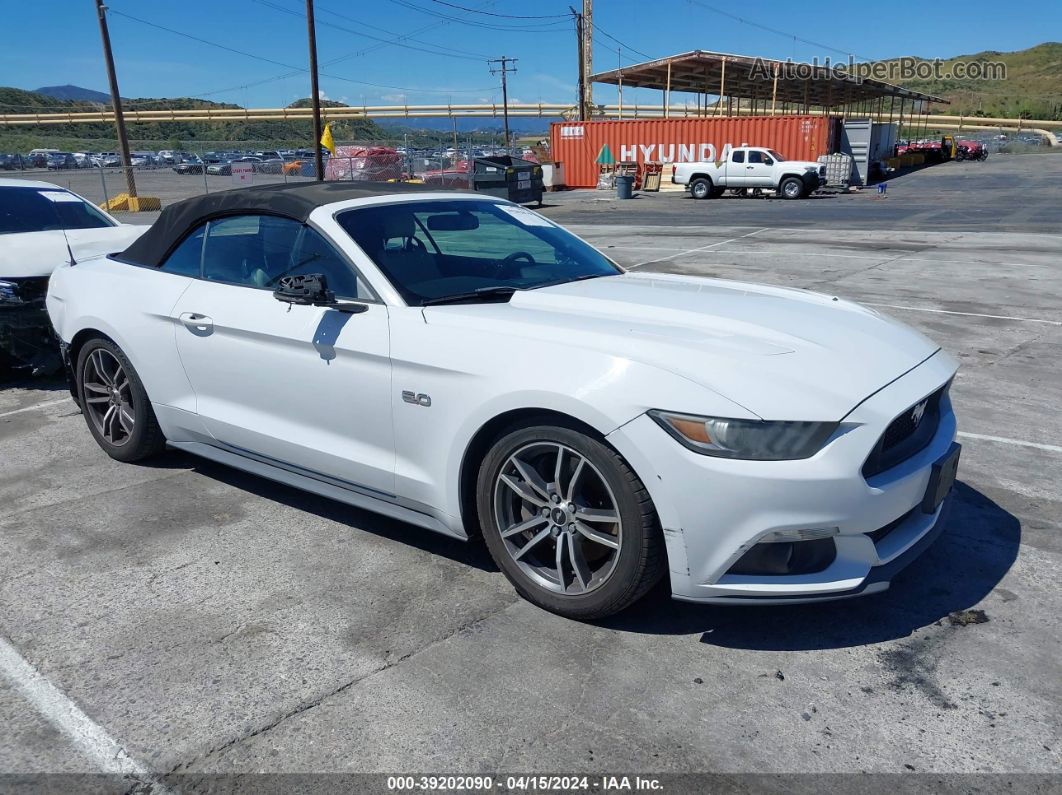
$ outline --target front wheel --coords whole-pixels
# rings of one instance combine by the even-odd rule
[[[599,619],[623,610],[646,593],[664,574],[665,552],[657,517],[649,496],[638,477],[612,448],[575,429],[556,425],[541,425],[512,431],[498,439],[482,462],[477,484],[477,509],[486,544],[496,564],[524,598],[547,610],[576,620]]]
[[[118,346],[106,339],[96,338],[84,344],[79,353],[77,363],[77,386],[81,405],[89,430],[101,448],[114,459],[125,462],[131,462],[151,456],[165,448],[165,440],[141,380],[128,359]]]
[[[805,188],[804,184],[800,179],[793,177],[789,177],[784,180],[780,187],[780,191],[783,197],[790,200],[802,198],[804,196]]]

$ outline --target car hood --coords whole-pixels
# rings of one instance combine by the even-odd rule
[[[630,273],[514,293],[508,304],[436,306],[424,311],[429,323],[456,323],[495,333],[506,333],[592,349],[646,363],[682,376],[730,399],[763,419],[838,421],[868,396],[932,356],[940,348],[918,332],[875,311],[844,300],[807,291],[688,276]],[[659,407],[667,408],[667,395],[660,396]]]
[[[147,225],[124,225],[87,229],[58,230],[0,235],[0,277],[32,277],[49,276],[55,268],[69,260],[68,241],[76,262],[91,257],[123,250],[148,229]]]

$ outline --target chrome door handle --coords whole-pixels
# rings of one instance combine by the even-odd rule
[[[198,331],[210,331],[213,327],[212,319],[204,315],[186,312],[181,314],[179,319],[187,328]]]

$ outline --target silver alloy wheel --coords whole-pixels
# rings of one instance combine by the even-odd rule
[[[791,179],[786,181],[785,185],[783,187],[786,197],[791,198],[795,198],[802,192],[803,188],[801,183],[794,179]]]
[[[692,188],[693,197],[700,199],[706,198],[712,189],[709,184],[702,180],[698,180],[694,184]]]
[[[129,378],[121,364],[114,355],[104,348],[97,348],[90,353],[84,365],[82,389],[86,412],[99,433],[112,445],[121,446],[129,441],[136,423]]]
[[[599,588],[613,572],[621,549],[622,525],[617,502],[610,487],[598,469],[584,456],[568,446],[553,442],[534,442],[519,449],[508,458],[496,478],[493,497],[495,517],[505,549],[525,574],[538,584],[553,592],[568,595],[580,595]]]

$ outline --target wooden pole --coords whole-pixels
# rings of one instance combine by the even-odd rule
[[[671,77],[672,66],[669,60],[667,67],[667,71],[666,86],[664,94],[664,118],[669,118],[670,114]]]
[[[773,69],[773,79],[771,103],[771,115],[775,115],[777,94],[778,78],[778,68],[776,64]]]
[[[725,75],[726,59],[724,56],[721,60],[721,74],[720,81],[719,102],[717,105],[717,115],[722,109],[722,103],[725,92]]]
[[[116,74],[106,18],[106,7],[102,0],[95,0],[109,83],[116,124],[119,148],[127,184],[128,195],[136,198],[137,192],[131,162],[129,147],[118,84]]]

